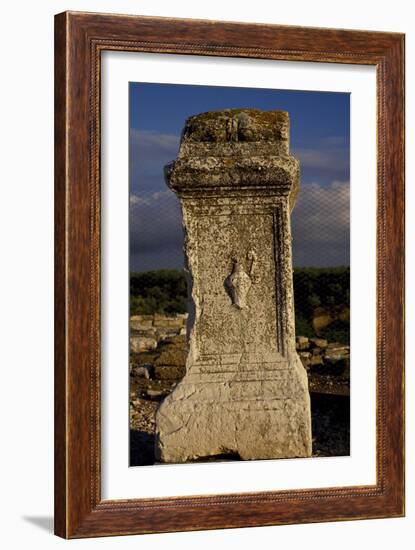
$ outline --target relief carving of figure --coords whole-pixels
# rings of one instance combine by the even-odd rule
[[[233,259],[233,268],[231,273],[225,281],[225,285],[232,300],[232,304],[239,309],[247,308],[247,296],[252,283],[250,276],[245,272],[242,266],[237,259]]]

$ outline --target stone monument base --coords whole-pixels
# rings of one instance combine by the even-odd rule
[[[157,413],[156,457],[159,462],[180,463],[213,456],[236,455],[244,460],[307,457],[311,455],[310,402],[306,372],[297,355],[290,357],[270,362],[252,363],[252,357],[234,356],[222,358],[220,364],[212,364],[209,360],[193,365],[172,393],[162,403]]]

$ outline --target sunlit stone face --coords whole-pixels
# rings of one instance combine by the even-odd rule
[[[295,351],[291,251],[290,212],[298,192],[299,172],[298,161],[289,155],[289,118],[286,112],[239,109],[200,114],[187,120],[183,133],[178,159],[166,167],[167,184],[179,195],[182,207],[186,257],[192,301],[189,321],[190,349],[184,378],[162,404],[157,412],[156,455],[161,462],[182,462],[217,455],[232,454],[244,459],[302,457],[311,455],[310,401],[306,373]]]

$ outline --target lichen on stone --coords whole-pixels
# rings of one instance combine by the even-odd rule
[[[183,133],[183,140],[198,142],[246,142],[269,141],[288,141],[289,115],[284,111],[263,111],[255,109],[225,109],[227,110],[206,112],[187,118]]]

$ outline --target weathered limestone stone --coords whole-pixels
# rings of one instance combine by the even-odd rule
[[[150,330],[153,326],[153,316],[147,315],[134,315],[136,316],[131,316],[130,321],[130,328],[133,330]]]
[[[324,339],[320,338],[310,338],[310,343],[316,347],[320,349],[324,349],[327,348],[328,344],[328,341]]]
[[[184,378],[161,404],[156,417],[156,453],[158,460],[173,463],[228,453],[246,459],[306,457],[311,455],[310,402],[306,372],[296,352],[293,301],[290,215],[298,191],[299,162],[289,154],[289,118],[286,112],[243,109],[204,113],[188,119],[183,132],[178,159],[166,167],[166,180],[181,200],[192,310],[188,320],[189,351]]]
[[[145,336],[141,334],[130,334],[130,349],[132,352],[139,353],[150,350],[155,350],[157,347],[157,341],[154,337]]]
[[[299,350],[305,350],[309,349],[310,345],[310,342],[308,338],[303,336],[298,336],[296,339],[296,349]]]

